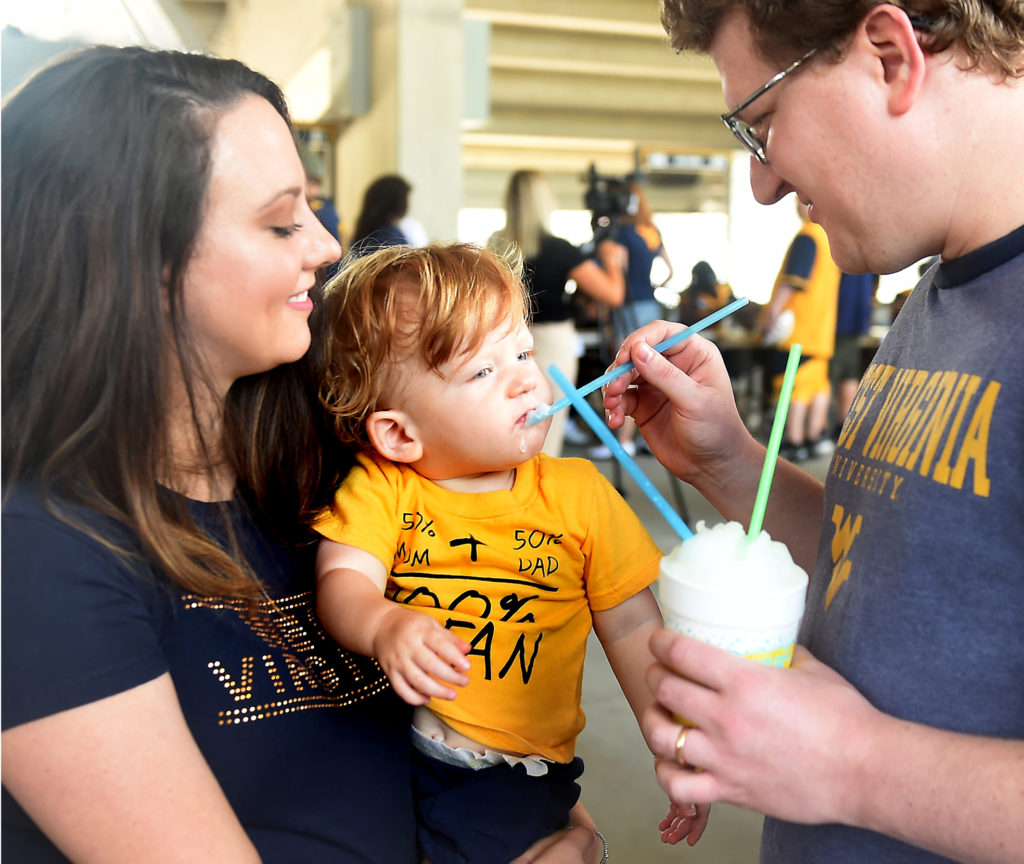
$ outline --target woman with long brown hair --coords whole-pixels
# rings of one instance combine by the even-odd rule
[[[318,270],[338,258],[341,249],[312,213],[282,93],[272,82],[237,62],[189,54],[97,47],[75,54],[38,73],[4,106],[2,122],[3,312],[3,853],[5,861],[193,862],[419,862],[410,789],[409,710],[394,694],[377,662],[342,649],[325,634],[315,614],[312,522],[352,463],[325,423],[317,396],[324,360]],[[555,836],[561,860],[594,861],[601,853],[593,830]],[[573,825],[594,828],[584,810],[576,810]]]
[[[238,62],[142,49],[92,48],[60,61],[32,78],[3,108],[3,853],[13,861],[417,861],[408,786],[407,715],[374,662],[341,650],[322,633],[312,606],[313,573],[305,522],[347,468],[347,452],[327,443],[315,409],[318,372],[317,270],[341,253],[305,203],[303,173],[280,90]]]

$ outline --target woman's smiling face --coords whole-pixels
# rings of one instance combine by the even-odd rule
[[[287,123],[266,100],[251,94],[218,117],[211,141],[211,171],[203,221],[193,257],[185,273],[184,306],[189,329],[204,366],[218,391],[224,393],[236,379],[300,359],[310,345],[308,319],[313,304],[307,293],[314,286],[316,270],[340,257],[340,247],[311,212],[305,197],[305,175]]]

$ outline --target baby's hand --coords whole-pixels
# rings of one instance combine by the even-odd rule
[[[423,705],[433,698],[452,700],[456,697],[456,691],[442,682],[464,687],[469,681],[466,671],[470,664],[466,654],[470,651],[470,646],[426,614],[396,604],[381,620],[374,643],[374,652],[396,692],[403,700],[412,705]]]
[[[704,832],[710,813],[710,804],[678,804],[671,802],[666,816],[659,824],[662,842],[673,845],[685,838],[691,847],[696,844]]]

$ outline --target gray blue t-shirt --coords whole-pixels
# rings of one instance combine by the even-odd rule
[[[831,463],[826,484],[823,534],[800,638],[816,657],[834,668],[884,713],[947,730],[992,737],[1024,739],[1024,226],[993,243],[931,270],[914,290],[864,376]],[[760,858],[767,864],[858,864],[865,862],[936,862],[946,860],[874,833],[840,826],[803,826],[767,819]],[[979,793],[964,787],[964,797]]]

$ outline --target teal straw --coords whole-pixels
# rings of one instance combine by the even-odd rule
[[[610,450],[684,542],[694,535],[641,470],[634,460],[629,456],[608,427],[584,398],[581,391],[575,389],[557,366],[551,365],[547,371],[566,395],[568,399],[590,426],[600,439]]]
[[[712,325],[748,303],[748,298],[740,298],[654,346],[654,350],[661,353],[698,332]],[[629,361],[575,390],[581,397],[588,394],[635,368],[633,362]],[[570,397],[566,396],[545,409],[534,409],[526,425],[531,426],[569,406],[572,401]]]
[[[794,344],[790,349],[779,399],[767,447],[766,455],[756,495],[746,542],[751,543],[760,535],[771,485],[781,443],[795,378],[802,349],[800,344]]]

